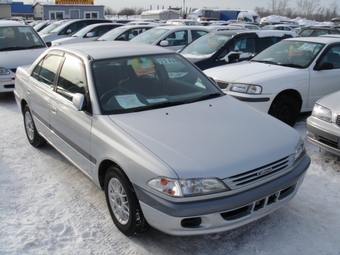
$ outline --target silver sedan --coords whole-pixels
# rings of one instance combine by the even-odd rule
[[[50,48],[30,66],[19,67],[17,71],[15,90],[16,101],[23,114],[24,125],[29,143],[36,147],[44,145],[47,141],[76,166],[104,192],[109,210],[116,227],[126,235],[135,235],[145,231],[151,226],[171,235],[194,235],[221,232],[243,225],[275,211],[293,198],[302,182],[310,162],[299,133],[287,125],[268,115],[257,111],[222,92],[215,83],[179,54],[156,46],[122,42],[104,42],[74,44]]]

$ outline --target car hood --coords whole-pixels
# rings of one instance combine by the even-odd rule
[[[299,134],[289,126],[266,114],[262,113],[227,95],[221,98],[155,110],[110,116],[111,120],[123,129],[143,146],[173,169],[180,178],[207,177],[215,176],[221,178],[253,169],[267,164],[292,154],[300,138]]]
[[[283,76],[287,82],[287,80],[294,79],[293,74],[297,72],[301,71],[301,69],[282,66],[262,63],[253,62],[249,61],[244,61],[239,63],[219,66],[219,67],[210,68],[203,71],[206,75],[215,79],[220,80],[231,82],[253,83],[268,79],[268,78],[273,79],[273,77]]]
[[[0,52],[0,56],[1,62],[5,63],[0,65],[5,65],[6,68],[11,69],[17,68],[19,66],[31,64],[47,49],[47,47],[45,48],[34,49],[26,50],[22,50],[8,51]]]
[[[191,62],[194,63],[210,58],[213,54],[196,55],[195,55],[191,54],[180,54]]]

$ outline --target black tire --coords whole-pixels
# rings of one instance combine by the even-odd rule
[[[112,166],[108,170],[105,179],[105,184],[104,188],[105,192],[106,200],[109,210],[114,223],[121,232],[127,236],[137,235],[150,229],[150,227],[143,215],[140,205],[135,193],[133,186],[129,180],[120,168]]]
[[[24,122],[25,132],[29,142],[32,146],[36,147],[40,147],[46,144],[46,140],[42,137],[39,134],[36,129],[33,119],[32,115],[28,106],[26,105],[24,108],[23,116],[24,118]]]
[[[299,112],[300,112],[298,103],[294,97],[290,95],[282,95],[275,99],[270,108],[268,113],[273,116],[285,123],[293,127],[296,122]]]

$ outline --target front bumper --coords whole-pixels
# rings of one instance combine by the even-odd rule
[[[298,190],[303,180],[310,163],[309,155],[305,154],[303,158],[298,162],[290,172],[264,184],[233,195],[197,201],[183,202],[175,202],[163,199],[135,185],[135,190],[141,206],[144,215],[149,224],[160,231],[173,235],[194,235],[215,233],[230,230],[246,224],[262,217],[276,210],[291,200]]]
[[[310,116],[306,121],[307,131],[307,141],[316,146],[335,155],[340,156],[340,127],[335,125],[334,123],[329,123]]]
[[[14,91],[15,78],[14,75],[1,75],[0,78],[0,93],[6,92],[10,92]]]

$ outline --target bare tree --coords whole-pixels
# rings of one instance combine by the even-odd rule
[[[296,0],[297,9],[297,13],[304,17],[309,18],[318,11],[319,12],[320,12],[320,8],[319,10],[320,4],[320,0]]]
[[[110,17],[114,15],[116,15],[117,12],[110,7],[105,7],[104,11],[105,15],[109,16]]]

